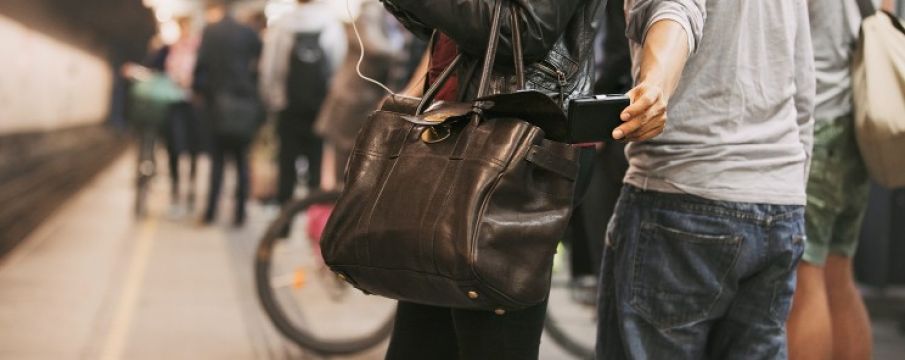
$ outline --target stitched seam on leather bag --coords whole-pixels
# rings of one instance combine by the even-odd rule
[[[431,228],[431,262],[433,263],[434,269],[437,274],[440,274],[439,266],[437,264],[435,253],[436,231],[441,219],[438,215]],[[448,203],[453,191],[453,186],[449,186],[445,187],[446,193],[440,203],[442,208],[446,208],[446,204]],[[452,178],[456,179],[460,171],[463,164],[463,160],[455,161],[455,168],[453,171]],[[448,167],[451,162],[447,160],[446,164]]]
[[[497,190],[505,173],[510,167],[513,161],[521,151],[527,153],[526,144],[529,150],[531,145],[529,140],[533,138],[533,134],[539,130],[535,127],[530,127],[527,131],[523,131],[519,144],[518,150],[512,152],[508,157],[506,165],[498,175],[488,191],[478,212],[478,219],[482,218],[486,211],[487,206],[489,206],[489,200]],[[471,271],[480,284],[496,294],[501,298],[511,303],[528,306],[533,304],[524,303],[513,299],[489,283],[476,271],[475,266],[477,263],[477,240],[481,230],[483,223],[478,222],[473,232],[470,240],[471,252]]]
[[[367,265],[349,264],[335,264],[330,267],[343,268],[341,267],[352,268],[373,269],[387,271],[396,271],[414,273],[421,275],[423,275],[451,280],[458,282],[469,282],[474,280],[470,278],[461,278],[461,279],[427,271],[423,271],[411,269],[401,268],[391,268]]]
[[[497,159],[491,159],[469,158],[465,158],[463,159],[458,159],[458,161],[473,161],[478,162],[485,163],[499,167],[505,167],[507,164]],[[397,158],[394,156],[390,155],[367,150],[353,150],[351,154],[367,156],[380,157],[384,157],[390,159]],[[407,156],[410,158],[420,158],[429,159],[429,156]]]
[[[375,195],[372,202],[371,208],[368,213],[366,224],[364,229],[365,233],[370,230],[370,227],[373,220],[374,213],[379,202],[382,197],[388,182],[395,170],[398,164],[398,157],[389,157],[393,162],[391,166],[387,169],[383,175],[383,179],[379,190]],[[402,145],[398,152],[402,153],[406,146],[406,141],[410,136],[414,126],[409,126],[408,130],[403,138],[401,139]],[[366,237],[365,250],[367,258],[367,263],[370,264],[370,236]],[[362,224],[360,222],[357,227],[361,228]],[[356,257],[358,253],[356,250]]]

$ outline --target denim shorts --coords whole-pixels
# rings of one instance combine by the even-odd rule
[[[599,301],[598,359],[782,359],[787,358],[785,324],[795,286],[795,269],[804,249],[804,206],[738,203],[709,200],[689,195],[644,191],[626,185],[608,229],[601,274]]]

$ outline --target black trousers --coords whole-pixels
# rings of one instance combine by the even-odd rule
[[[211,165],[210,184],[207,205],[203,221],[210,222],[215,218],[219,202],[222,185],[226,157],[230,157],[236,165],[237,183],[235,196],[234,222],[243,223],[246,214],[245,203],[248,197],[249,187],[249,173],[248,156],[250,141],[246,139],[233,139],[225,137],[214,136],[211,148]]]
[[[547,304],[543,303],[520,311],[513,311],[501,316],[489,311],[461,310],[400,302],[397,310],[394,330],[386,357],[387,360],[429,359],[434,360],[524,360],[537,359]]]
[[[304,156],[309,163],[307,184],[310,189],[318,189],[320,184],[323,144],[322,140],[313,132],[313,124],[317,111],[301,111],[285,110],[280,115],[277,126],[280,144],[279,153],[278,201],[282,204],[291,199],[297,183],[298,174],[296,167],[296,161],[299,156]]]
[[[173,105],[165,130],[172,198],[175,202],[179,197],[180,174],[180,155],[184,152],[188,153],[190,162],[189,177],[189,189],[190,197],[194,190],[194,186],[197,170],[197,157],[201,145],[199,124],[193,105],[186,102]]]
[[[628,168],[628,163],[624,155],[625,143],[612,141],[605,144],[604,148],[595,154],[589,163],[590,170],[589,183],[580,203],[573,213],[566,237],[571,247],[570,258],[571,273],[573,277],[588,275],[598,275],[607,225],[613,213],[623,185],[623,179]]]

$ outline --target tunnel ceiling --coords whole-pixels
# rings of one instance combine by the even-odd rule
[[[143,6],[141,0],[1,0],[0,5],[0,13],[16,20],[27,26],[78,46],[103,49],[116,61],[124,59],[138,60],[144,55],[148,39],[154,34],[156,25],[151,11]]]

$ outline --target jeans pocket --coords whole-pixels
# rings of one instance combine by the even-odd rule
[[[676,328],[706,319],[722,293],[724,280],[734,266],[739,254],[742,238],[736,235],[706,235],[647,222],[642,222],[638,245],[633,258],[634,264],[631,293],[631,305],[646,320],[660,329]]]

